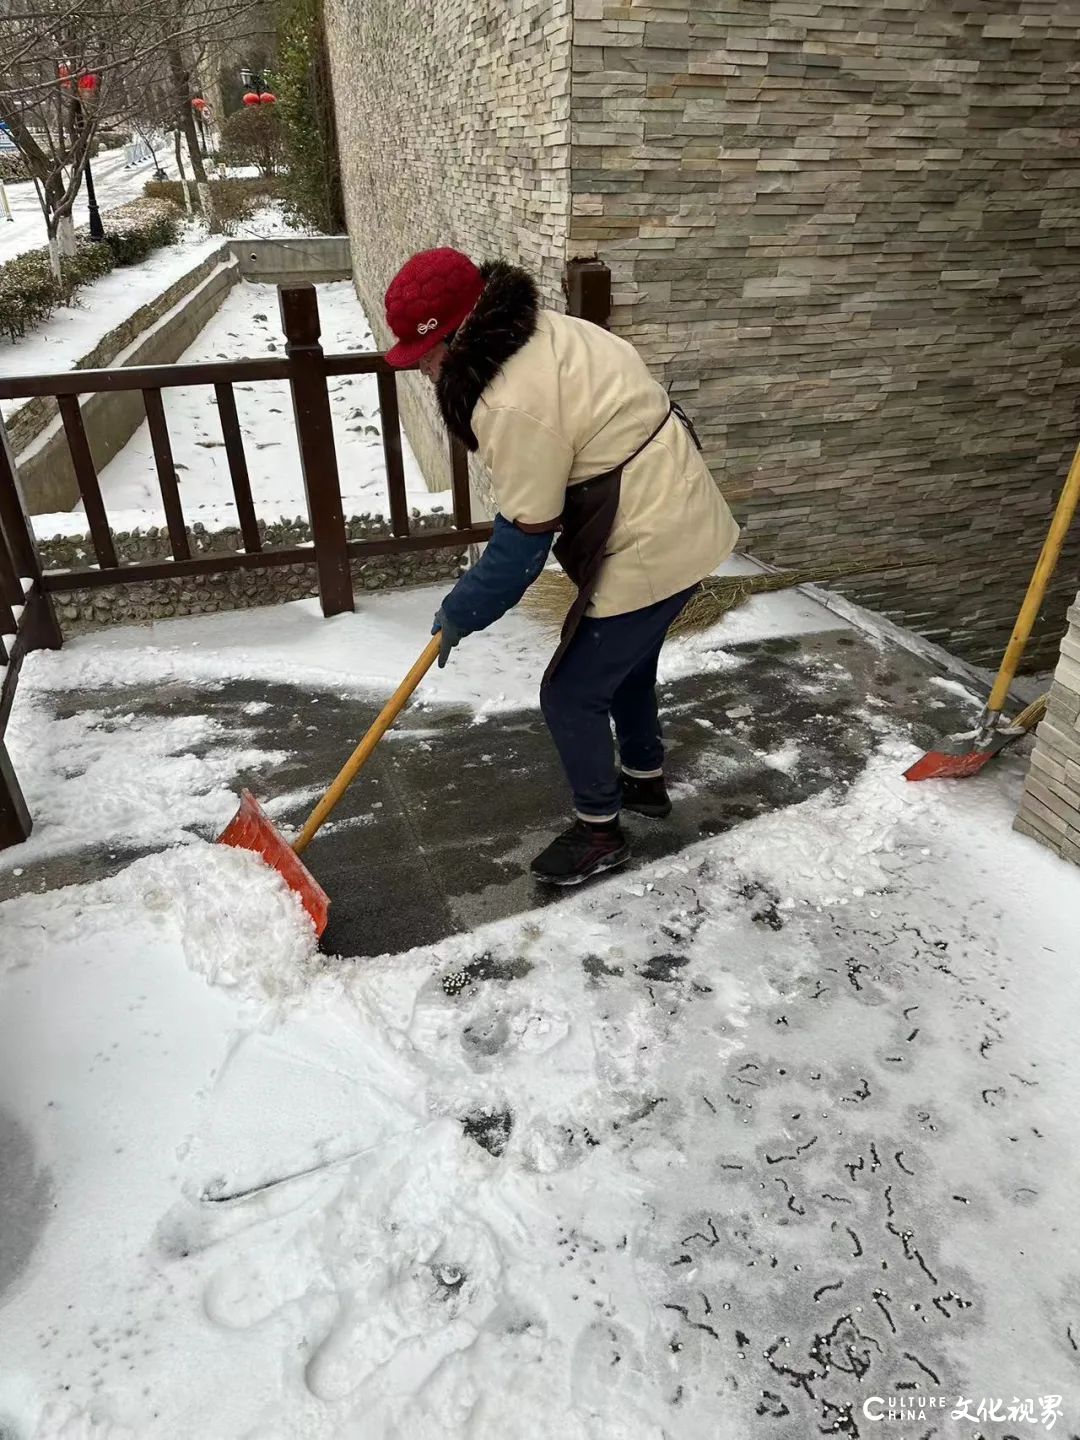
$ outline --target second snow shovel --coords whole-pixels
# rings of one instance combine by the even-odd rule
[[[977,774],[994,755],[1039,723],[1045,714],[1048,697],[1042,696],[1012,721],[1005,720],[1003,712],[1012,683],[1080,500],[1080,449],[1078,445],[1046,538],[978,729],[972,737],[962,738],[955,749],[929,751],[904,773],[910,782],[934,778],[964,778]]]
[[[245,789],[237,813],[218,839],[217,843],[254,851],[278,872],[300,899],[312,921],[317,936],[321,937],[327,925],[330,899],[299,858],[336,806],[439,655],[440,638],[436,633],[312,812],[296,839],[290,843],[278,830],[253,794]]]

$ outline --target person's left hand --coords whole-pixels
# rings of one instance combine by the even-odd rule
[[[440,635],[440,650],[438,662],[438,668],[445,668],[451,652],[460,642],[463,637],[451,620],[446,615],[444,610],[440,608],[435,617],[431,633]]]

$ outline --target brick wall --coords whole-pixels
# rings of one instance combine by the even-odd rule
[[[1008,635],[1080,428],[1080,8],[1064,2],[964,0],[727,0],[575,1],[571,254],[599,253],[615,272],[615,327],[641,347],[695,416],[713,467],[745,528],[745,545],[763,558],[796,565],[890,540],[900,553],[925,544],[950,556],[943,568],[847,587],[856,597],[977,661],[996,659]],[[1055,649],[1080,570],[1080,535],[1066,555],[1028,659],[1038,665]]]
[[[844,585],[853,596],[976,661],[995,662],[1007,638],[1080,428],[1080,8],[1060,0],[709,0],[443,0],[426,7],[375,0],[327,0],[350,224],[361,294],[377,321],[385,282],[410,249],[446,241],[481,255],[501,251],[539,272],[547,298],[557,305],[564,259],[597,254],[614,272],[614,328],[635,342],[696,419],[715,473],[744,525],[746,548],[776,563],[800,565],[891,544],[898,556],[931,547],[942,565]],[[1069,545],[1027,658],[1033,666],[1049,663],[1080,573],[1080,533]],[[403,406],[414,444],[429,474],[444,474],[442,454],[417,426],[431,398],[412,388]]]
[[[394,273],[413,251],[442,244],[454,245],[480,260],[502,256],[527,266],[537,276],[548,303],[560,307],[569,193],[570,53],[571,0],[436,0],[430,4],[403,4],[398,0],[327,0],[326,17],[346,202],[358,289],[381,344],[388,338],[383,325],[383,294]],[[429,478],[448,483],[445,440],[426,381],[410,376],[401,388],[403,414],[415,452]]]
[[[1070,628],[1062,644],[1060,659],[1050,696],[1047,717],[1039,728],[1016,828],[1040,840],[1065,858],[1080,865],[1080,598],[1078,594],[1076,604],[1069,612]]]

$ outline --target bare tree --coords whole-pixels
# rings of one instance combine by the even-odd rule
[[[0,0],[0,113],[31,174],[43,213],[54,270],[59,276],[63,255],[74,252],[74,230],[71,214],[98,129],[104,124],[158,123],[184,137],[197,184],[206,181],[191,101],[196,93],[193,72],[201,49],[218,33],[236,34],[246,16],[259,8],[259,0],[200,0],[196,8],[184,0],[13,0]]]
[[[54,273],[60,277],[61,256],[74,254],[74,233],[71,212],[102,116],[109,107],[108,89],[89,68],[85,35],[72,15],[59,10],[49,31],[50,47],[47,53],[40,43],[32,47],[25,40],[26,28],[36,16],[5,17],[5,25],[14,35],[18,74],[25,88],[17,93],[10,85],[0,90],[0,119],[5,123],[29,170],[43,212]],[[6,48],[8,37],[0,27],[0,47]]]

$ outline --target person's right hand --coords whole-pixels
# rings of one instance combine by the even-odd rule
[[[440,638],[440,650],[438,662],[438,668],[445,668],[451,652],[460,642],[463,637],[441,608],[435,617],[432,629],[432,635],[438,634]]]

